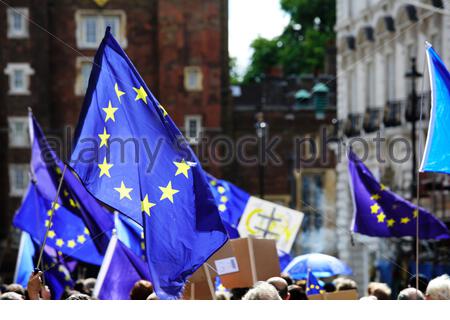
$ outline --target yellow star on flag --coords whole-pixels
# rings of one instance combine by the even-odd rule
[[[45,220],[45,227],[49,227],[49,224],[51,228],[53,225],[53,221],[51,224],[49,220]]]
[[[111,100],[109,100],[108,107],[106,108],[102,108],[103,110],[106,114],[105,123],[110,119],[114,121],[112,122],[115,122],[115,112],[119,109],[117,108],[112,106]]]
[[[120,103],[121,103],[121,101],[120,97],[126,93],[122,91],[119,88],[117,83],[115,83],[114,89]]]
[[[51,207],[47,212],[47,215],[50,216],[57,210],[60,208],[60,204],[58,203],[56,203],[52,202]],[[54,208],[53,212],[52,213],[52,208]]]
[[[377,215],[378,223],[380,223],[384,222],[386,216],[385,215],[382,211],[381,213]]]
[[[124,198],[129,198],[127,199],[132,200],[130,193],[133,189],[134,188],[127,188],[124,183],[125,182],[121,181],[121,186],[116,188],[114,188],[118,193],[119,191],[120,196],[120,200],[122,200]]]
[[[86,235],[90,235],[90,231],[86,228],[84,228],[84,232]]]
[[[101,148],[103,146],[108,146],[108,140],[110,136],[111,135],[107,133],[106,128],[104,128],[104,130],[102,134],[98,134],[98,135],[101,140],[101,142],[99,148]]]
[[[77,207],[77,202],[71,198],[69,200],[70,205],[75,208]]]
[[[109,171],[113,165],[114,164],[107,163],[107,160],[105,156],[102,164],[98,164],[98,166],[100,169],[99,177],[103,177],[101,176],[105,175],[110,178],[111,178],[110,172]]]
[[[178,174],[183,174],[186,178],[190,178],[188,176],[188,172],[191,167],[185,161],[185,160],[180,161],[182,162],[173,162],[177,168],[177,170],[175,174],[175,176],[180,175]]]
[[[401,222],[402,224],[406,224],[411,220],[407,217],[403,218],[402,217]]]
[[[84,235],[80,235],[78,236],[77,237],[77,242],[80,242],[78,243],[83,244],[86,240],[85,236]]]
[[[163,117],[166,117],[168,114],[164,107],[161,105],[157,106],[163,111]]]
[[[145,250],[145,242],[141,242],[141,249],[144,250]]]
[[[76,246],[76,242],[73,240],[69,240],[67,244],[68,247],[70,248],[74,248]]]
[[[228,201],[228,197],[226,196],[221,196],[220,201],[224,203],[226,203]]]
[[[377,214],[379,209],[380,209],[380,206],[376,203],[370,207],[371,209],[371,213],[373,214]]]
[[[223,186],[219,186],[217,189],[217,191],[221,194],[225,193],[225,188]]]
[[[217,185],[217,181],[216,180],[212,180],[210,183],[211,186],[216,186]]]
[[[149,210],[157,204],[149,202],[147,193],[144,198],[141,202],[141,211],[146,213],[149,216],[151,216],[150,212],[151,211]]]
[[[55,234],[54,230],[49,230],[48,235],[49,238],[52,239],[56,236],[56,232]]]
[[[169,199],[170,202],[174,203],[173,196],[174,195],[180,191],[172,188],[172,183],[170,180],[168,184],[166,187],[161,187],[160,185],[159,189],[163,192],[162,193],[160,200]]]
[[[387,188],[384,184],[380,184],[380,189],[383,191],[387,189]]]
[[[388,220],[387,221],[387,225],[389,228],[394,226],[395,220],[394,219],[390,219]]]
[[[416,209],[413,211],[413,217],[416,218],[418,217],[419,211],[420,210]]]
[[[226,205],[222,204],[221,203],[218,207],[219,211],[222,212],[226,211]]]
[[[64,243],[63,239],[60,239],[60,238],[56,240],[56,246],[61,247],[65,244]]]
[[[372,195],[370,199],[373,200],[377,201],[378,200],[382,197],[379,196],[381,195],[375,194],[373,195]]]
[[[137,94],[134,101],[143,100],[146,105],[147,103],[147,96],[148,96],[144,88],[142,86],[138,89],[133,87],[134,90]]]

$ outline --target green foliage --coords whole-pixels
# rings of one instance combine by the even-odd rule
[[[241,80],[239,74],[237,70],[237,59],[234,57],[230,57],[229,60],[229,65],[230,83],[232,85],[237,85],[241,83]]]
[[[272,39],[256,38],[251,45],[254,51],[251,59],[251,63],[244,77],[244,82],[248,82],[255,81],[267,72],[271,68],[277,66],[281,66],[285,75],[298,75],[304,73],[311,73],[316,72],[323,68],[327,45],[334,38],[335,10],[335,0],[281,0],[281,8],[290,15],[290,22],[285,28],[282,34]]]

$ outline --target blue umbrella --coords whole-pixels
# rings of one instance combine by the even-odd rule
[[[332,256],[327,255],[318,253],[312,253],[299,256],[293,259],[286,267],[283,272],[287,273],[294,279],[306,279],[308,272],[309,268],[313,273],[315,277],[322,278],[329,277],[337,275],[348,275],[352,274],[351,268],[344,263],[338,259]]]

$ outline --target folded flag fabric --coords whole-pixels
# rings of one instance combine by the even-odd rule
[[[156,293],[162,299],[180,298],[186,279],[227,241],[228,237],[222,222],[204,171],[189,145],[164,109],[152,94],[108,28],[95,57],[84,104],[76,132],[73,152],[70,163],[88,190],[99,200],[131,218],[144,227],[147,260]]]
[[[48,225],[51,223],[47,239],[45,244],[75,259],[88,263],[96,265],[100,265],[103,259],[103,255],[99,253],[82,219],[60,204],[56,204],[51,222],[50,221],[52,201],[46,199],[40,193],[32,181],[29,186],[28,191],[21,206],[14,217],[13,224],[18,228],[27,232],[39,243],[43,242]]]
[[[430,79],[432,104],[428,130],[428,134],[422,161],[419,171],[424,172],[431,172],[450,173],[450,151],[449,147],[450,143],[450,74],[442,60],[430,44],[427,44],[427,56]]]
[[[126,216],[117,212],[115,214],[115,221],[116,231],[118,239],[139,257],[146,261],[145,252],[145,247],[144,232],[142,227],[134,221]]]
[[[378,182],[369,170],[353,152],[349,150],[349,172],[350,184],[353,195],[354,211],[353,231],[365,235],[377,237],[393,237],[416,236],[416,220],[419,216],[419,237],[422,239],[441,239],[450,237],[450,233],[445,224],[424,209],[416,206],[387,189],[384,185]]]
[[[230,239],[239,238],[238,226],[240,218],[244,212],[245,208],[250,197],[250,195],[233,184],[225,180],[217,179],[210,175],[208,175],[208,180],[221,217]]]
[[[21,237],[17,259],[15,272],[14,277],[14,283],[17,283],[21,285],[25,288],[27,286],[30,276],[34,270],[34,264],[33,257],[35,253],[35,248],[32,240],[30,235],[26,232],[22,232]]]
[[[320,284],[318,280],[310,270],[308,273],[306,284],[306,294],[309,295],[323,294],[325,292]]]
[[[89,194],[82,184],[68,168],[64,174],[62,186],[57,205],[63,211],[69,211],[80,218],[86,227],[85,236],[90,235],[92,240],[96,247],[98,252],[103,255],[109,243],[109,238],[114,227],[114,216],[99,204],[95,198]],[[64,169],[64,165],[50,146],[39,125],[30,111],[29,115],[30,137],[32,145],[31,167],[32,179],[40,195],[48,201],[54,201],[59,183]],[[72,249],[73,242],[64,241],[61,245],[56,247],[60,251]],[[78,247],[84,246],[86,243],[81,236],[80,241],[73,239]],[[56,212],[55,217],[62,216]]]
[[[147,264],[124,244],[120,241],[116,235],[113,235],[107,250],[104,261],[100,269],[93,295],[99,299],[106,300],[129,300],[131,290],[136,282],[140,280],[151,280]]]

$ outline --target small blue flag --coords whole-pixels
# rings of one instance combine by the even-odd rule
[[[75,259],[96,265],[100,265],[103,259],[103,255],[99,253],[82,219],[60,204],[55,205],[52,221],[50,223],[50,218],[52,205],[52,201],[45,199],[37,189],[33,182],[31,182],[27,193],[21,206],[14,217],[13,223],[15,226],[28,233],[39,243],[43,243],[44,238],[49,224],[51,224],[45,244]]]
[[[74,148],[71,159],[71,165],[89,191],[102,202],[130,217],[144,227],[146,254],[152,280],[157,295],[162,299],[180,298],[186,279],[228,240],[228,236],[222,222],[204,171],[189,145],[164,109],[152,94],[122,49],[113,37],[108,28],[96,55],[84,104],[75,136]]]
[[[145,260],[146,260],[145,253],[145,244],[143,227],[138,224],[134,221],[126,216],[117,212],[115,214],[115,223],[117,235],[118,239],[132,251],[138,256]]]
[[[280,270],[284,270],[289,264],[292,260],[292,256],[288,253],[284,252],[283,250],[277,249],[278,257],[279,255]]]
[[[17,259],[15,273],[13,283],[17,283],[25,287],[27,286],[30,276],[34,270],[34,266],[33,257],[35,254],[35,248],[32,240],[30,236],[27,232],[22,232],[21,237],[19,249]]]
[[[402,198],[390,191],[382,184],[378,182],[369,170],[353,152],[349,150],[349,169],[350,183],[353,194],[354,212],[353,231],[358,233],[376,237],[393,237],[416,236],[416,220],[419,216],[419,237],[422,239],[442,239],[450,237],[450,233],[445,224],[424,209],[418,207]]]
[[[450,74],[442,60],[431,46],[427,44],[427,55],[430,78],[432,103],[429,125],[429,129],[422,161],[419,172],[431,172],[450,173],[450,148],[449,150],[450,141]]]
[[[64,210],[69,211],[82,220],[86,228],[85,235],[90,235],[99,253],[103,255],[107,248],[112,230],[114,227],[114,216],[99,204],[95,198],[89,194],[82,184],[68,168],[64,174],[62,186],[57,204]],[[40,195],[48,201],[54,201],[62,174],[64,170],[64,165],[50,146],[39,125],[30,111],[29,117],[32,148],[31,167],[32,179]],[[72,250],[67,240],[61,246],[55,247],[59,250],[64,249]],[[84,238],[77,242],[78,247],[85,246]]]
[[[322,287],[318,280],[310,270],[308,273],[306,284],[306,294],[309,295],[323,294],[325,292]]]
[[[244,211],[250,196],[250,195],[233,184],[225,180],[217,179],[208,174],[208,180],[213,194],[224,225],[231,239],[238,238],[240,237],[238,230],[239,221]]]
[[[105,258],[100,270],[94,290],[94,296],[103,300],[129,300],[131,290],[136,282],[140,280],[150,280],[150,276],[147,264],[133,252],[114,235],[112,235],[110,244],[109,244]]]

